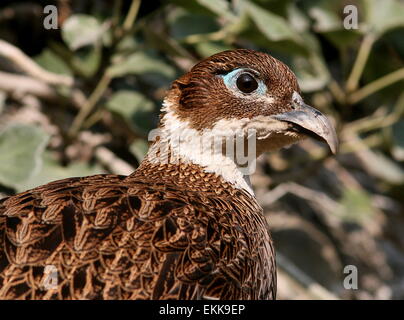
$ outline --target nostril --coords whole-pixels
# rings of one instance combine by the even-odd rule
[[[293,110],[299,109],[299,107],[302,103],[303,102],[301,96],[295,91],[292,96],[291,98],[292,104],[291,102],[291,106]]]

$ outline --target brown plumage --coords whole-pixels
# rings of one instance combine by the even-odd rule
[[[276,294],[275,254],[265,218],[254,196],[244,184],[244,180],[234,180],[227,178],[236,165],[223,173],[210,163],[192,161],[187,152],[179,154],[178,161],[157,161],[156,154],[147,156],[138,169],[130,176],[102,175],[61,180],[0,200],[0,299],[274,299]],[[298,88],[294,75],[286,66],[268,55],[248,50],[235,50],[218,54],[198,64],[188,73],[174,83],[166,98],[161,122],[162,136],[153,144],[160,146],[164,142],[172,149],[170,123],[174,120],[187,125],[193,134],[212,128],[222,119],[235,121],[257,117],[271,118],[263,145],[267,151],[305,138],[308,129],[301,120],[293,120],[292,113],[296,111],[291,97]],[[266,97],[233,94],[220,76],[238,68],[248,68],[257,72],[256,78],[267,86]],[[57,287],[49,289],[44,286],[46,275],[43,270],[51,264],[57,269]],[[336,147],[323,129],[312,132]],[[287,118],[280,120],[273,118],[280,115]]]

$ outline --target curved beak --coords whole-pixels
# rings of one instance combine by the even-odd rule
[[[298,131],[322,140],[327,143],[332,152],[335,154],[338,149],[338,139],[334,128],[329,119],[316,109],[306,104],[298,93],[294,92],[292,99],[293,99],[294,110],[292,111],[273,116],[275,119],[293,124],[295,129]]]

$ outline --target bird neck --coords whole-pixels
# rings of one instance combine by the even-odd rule
[[[227,148],[223,146],[224,139],[222,135],[223,130],[218,130],[214,128],[201,131],[202,130],[193,129],[189,122],[178,118],[175,112],[175,105],[166,99],[163,104],[163,114],[159,128],[151,132],[149,136],[149,141],[154,141],[150,147],[147,155],[145,161],[153,165],[167,165],[180,167],[184,165],[191,165],[198,166],[206,173],[214,174],[235,188],[247,191],[250,195],[254,195],[250,182],[249,174],[255,169],[255,152],[244,157],[246,146],[238,147],[238,143],[232,143]],[[240,149],[243,149],[242,156],[240,156]]]

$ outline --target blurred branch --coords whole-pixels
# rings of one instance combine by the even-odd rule
[[[13,74],[0,71],[0,90],[4,91],[10,94],[18,93],[23,94],[32,94],[46,100],[54,100],[58,98],[56,90],[50,86],[43,82],[27,76]]]
[[[104,115],[107,111],[104,109],[99,109],[96,111],[90,116],[86,119],[82,126],[83,128],[87,129],[89,128],[102,119]]]
[[[346,100],[346,95],[345,93],[338,83],[338,82],[331,78],[329,83],[328,86],[329,90],[336,100],[340,105],[344,105]]]
[[[132,2],[128,13],[123,24],[123,32],[125,33],[131,30],[136,19],[139,9],[141,2],[141,0],[132,0]]]
[[[0,40],[0,56],[4,57],[12,62],[23,71],[29,75],[37,79],[49,84],[54,85],[63,85],[71,87],[74,83],[74,79],[70,76],[57,74],[50,72],[42,68],[23,52],[18,48],[7,42],[3,40]]]
[[[397,103],[396,103],[392,112],[386,115],[385,108],[381,108],[377,109],[375,113],[370,116],[354,121],[345,125],[341,131],[341,135],[345,137],[345,140],[352,144],[351,138],[352,134],[356,135],[361,132],[364,132],[387,127],[391,126],[402,118],[404,113],[404,93],[402,93],[398,99]],[[380,135],[376,134],[374,136],[370,136],[365,139],[365,145],[370,146],[369,143],[373,146],[374,144],[382,141]],[[350,152],[351,150],[357,147],[353,145],[347,148]],[[344,147],[342,144],[340,151],[344,153]]]
[[[390,126],[396,122],[401,118],[401,114],[396,112],[392,112],[386,116],[386,114],[380,115],[379,114],[366,117],[356,121],[346,124],[341,132],[342,136],[343,135],[354,132],[356,133],[369,131],[385,127]],[[379,113],[380,109],[376,112]]]
[[[270,191],[259,197],[257,196],[259,203],[263,206],[267,206],[272,204],[276,201],[281,198],[285,195],[289,193],[296,195],[312,203],[317,207],[321,209],[321,212],[335,212],[339,210],[341,205],[339,203],[332,199],[322,192],[316,191],[295,183],[291,182],[281,184],[274,189]],[[327,218],[328,222],[335,228],[339,227],[339,223],[335,216],[329,215]]]
[[[352,135],[345,136],[344,143],[341,144],[340,147],[339,153],[341,154],[352,153],[356,153],[376,147],[382,144],[384,140],[383,139],[378,132],[375,134],[371,135],[363,139],[358,140],[360,139],[355,135],[350,134]]]
[[[87,116],[89,115],[108,87],[112,79],[107,69],[103,75],[101,79],[98,83],[96,87],[87,100],[86,100],[77,116],[76,116],[68,133],[69,137],[74,137],[78,132]]]
[[[350,75],[349,76],[346,84],[346,88],[347,92],[351,92],[357,89],[360,78],[362,74],[370,53],[372,47],[376,39],[372,34],[367,34],[363,39],[360,46],[357,57],[356,59]]]
[[[0,90],[4,91],[12,95],[23,95],[30,94],[42,99],[54,102],[60,100],[61,98],[64,99],[55,88],[37,79],[28,76],[22,75],[18,75],[10,73],[0,71]],[[71,95],[68,102],[77,108],[78,108],[85,102],[85,97],[83,93],[79,90],[75,88],[72,88]]]
[[[114,29],[118,24],[119,26],[120,14],[122,7],[122,0],[117,0],[114,2],[113,11],[111,22],[111,25]]]
[[[404,92],[399,97],[393,109],[393,111],[388,114],[386,113],[387,109],[385,108],[379,108],[370,116],[345,124],[340,134],[344,139],[344,142],[340,146],[339,154],[355,152],[381,145],[384,141],[383,137],[378,132],[368,136],[360,141],[358,135],[362,132],[366,132],[391,126],[402,118],[404,114]]]
[[[294,264],[285,256],[278,252],[277,253],[276,258],[278,266],[282,269],[305,288],[312,299],[333,300],[338,300],[338,298],[332,293],[315,281],[300,269]]]
[[[112,152],[108,149],[100,146],[101,147],[96,148],[95,152],[95,156],[99,162],[108,168],[112,173],[120,175],[128,175],[132,173],[135,169],[130,165],[126,162],[119,158]]]
[[[355,104],[359,102],[359,101],[380,90],[387,86],[388,86],[396,82],[404,79],[404,67],[400,69],[390,73],[368,84],[362,88],[355,92],[350,95],[348,99],[351,104]]]
[[[59,92],[52,87],[61,85],[69,87],[71,90],[71,101],[74,106],[78,107],[82,105],[85,100],[84,94],[78,89],[74,87],[74,80],[71,76],[56,74],[48,71],[44,69],[37,64],[28,56],[18,48],[7,42],[0,39],[0,56],[2,56],[14,64],[19,69],[28,74],[28,76],[2,72],[0,70],[0,88],[5,91],[11,94],[15,93],[32,94],[42,99],[49,100],[56,100],[61,98]]]

